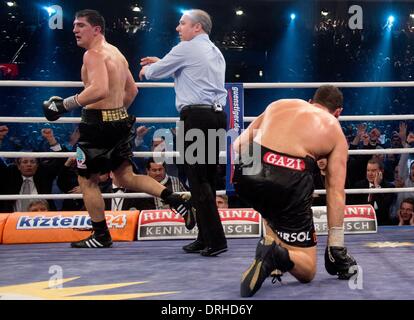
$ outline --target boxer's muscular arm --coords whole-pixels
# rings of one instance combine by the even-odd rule
[[[347,280],[356,275],[359,270],[352,267],[358,264],[355,259],[349,254],[347,249],[344,244],[344,231],[343,227],[345,203],[345,194],[344,189],[346,173],[346,165],[348,153],[348,146],[341,129],[337,129],[335,136],[336,143],[331,153],[328,157],[328,163],[326,181],[328,216],[328,239],[324,257],[326,271],[332,275],[337,275],[338,279]]]
[[[247,148],[249,144],[253,141],[254,138],[257,133],[257,130],[260,126],[262,122],[264,116],[264,112],[259,116],[251,123],[247,129],[243,131],[233,144],[233,149],[236,153],[240,154],[243,152],[244,148]]]
[[[327,200],[328,222],[328,228],[337,227],[342,227],[343,225],[345,202],[345,191],[344,191],[346,175],[346,167],[348,155],[348,144],[338,124],[335,129],[335,138],[336,142],[332,151],[328,157],[328,161],[326,179]]]
[[[125,85],[125,92],[123,104],[124,107],[127,108],[131,105],[135,98],[138,92],[138,90],[133,77],[127,65],[126,67],[127,77]]]
[[[109,78],[104,56],[96,51],[91,50],[84,53],[83,64],[87,72],[88,86],[79,94],[63,99],[57,96],[50,97],[48,101],[43,101],[43,111],[46,118],[50,121],[54,121],[60,118],[63,114],[79,107],[84,106],[101,101],[109,96]]]
[[[85,106],[90,104],[95,103],[108,97],[109,93],[109,81],[107,68],[105,62],[104,56],[100,53],[93,50],[85,52],[83,59],[83,64],[86,69],[89,86],[82,91],[77,97],[77,99],[80,105]]]

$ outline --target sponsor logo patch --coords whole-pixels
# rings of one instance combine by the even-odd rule
[[[185,228],[184,221],[181,215],[175,213],[170,210],[166,209],[164,210],[143,210],[140,214],[139,219],[137,236],[138,240],[182,239],[193,239],[197,237],[198,229],[196,227],[190,231]],[[262,222],[260,214],[254,210],[241,208],[242,209],[219,209],[219,212],[225,234],[227,238],[261,237],[262,229]]]
[[[313,239],[310,237],[310,232],[300,232],[298,233],[294,232],[292,233],[277,231],[278,236],[285,241],[289,243],[302,242],[300,243],[312,241],[311,240]],[[312,238],[315,239],[314,237]]]
[[[55,111],[53,112],[58,112],[58,109],[55,103],[56,102],[52,102],[48,108],[50,110]]]
[[[268,152],[264,155],[263,160],[264,162],[275,166],[283,167],[299,171],[304,171],[305,169],[305,161],[302,159],[294,158],[282,155],[277,154],[272,152]]]
[[[21,216],[17,222],[16,229],[19,230],[44,229],[63,229],[82,228],[86,228],[91,227],[91,221],[90,217],[85,215],[65,216],[60,215],[56,216],[46,216],[40,215],[38,216]],[[108,214],[107,213],[105,217],[109,228],[114,228],[121,229],[126,227],[127,222],[127,218],[125,214],[114,215],[112,214]]]
[[[77,168],[82,169],[87,169],[86,163],[86,156],[84,152],[83,152],[81,148],[77,147],[76,154]]]

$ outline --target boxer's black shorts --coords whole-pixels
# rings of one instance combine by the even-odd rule
[[[300,158],[277,152],[261,146],[261,166],[259,171],[252,175],[245,174],[249,171],[243,170],[252,165],[236,164],[233,180],[235,189],[239,196],[248,203],[266,219],[269,225],[282,241],[292,246],[305,247],[311,247],[317,245],[311,206],[314,187],[313,176],[312,174],[316,167],[316,162],[312,157]]]
[[[116,109],[82,109],[82,120],[79,126],[80,137],[78,142],[77,153],[77,166],[79,175],[88,178],[92,174],[100,174],[107,173],[116,169],[126,160],[132,163],[132,148],[135,135],[134,125],[135,123],[135,116],[128,115],[124,107]]]

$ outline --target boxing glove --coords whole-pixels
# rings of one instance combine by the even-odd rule
[[[356,261],[352,256],[347,253],[347,248],[343,247],[327,246],[325,252],[325,268],[329,274],[334,275],[338,275],[338,279],[347,280],[352,276],[357,273],[357,270],[353,271],[349,269],[358,263]]]
[[[60,118],[61,115],[74,109],[81,106],[77,99],[77,95],[64,99],[57,96],[53,96],[49,98],[49,100],[43,102],[43,111],[46,118],[50,121],[55,121]]]

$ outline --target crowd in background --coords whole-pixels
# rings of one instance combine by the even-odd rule
[[[380,48],[379,43],[387,30],[380,27],[370,27],[363,30],[350,30],[346,20],[327,19],[314,26],[312,39],[305,44],[303,69],[294,70],[283,79],[273,79],[265,69],[263,78],[257,73],[257,69],[273,65],[274,61],[262,60],[262,66],[251,68],[254,62],[244,58],[235,68],[234,61],[230,61],[226,76],[227,81],[323,81],[327,82],[346,81],[412,81],[414,73],[414,26],[412,20],[392,32],[389,47]],[[41,51],[42,41],[32,42],[44,31],[43,27],[25,26],[25,22],[16,22],[10,17],[0,25],[0,62],[9,63],[14,53],[23,46],[20,62],[20,76],[13,77],[1,68],[0,79],[15,79],[56,80],[79,79],[78,68],[61,68],[74,63],[81,63],[81,52],[77,49],[72,36],[62,38],[50,51]],[[75,161],[71,159],[0,159],[0,194],[20,194],[25,182],[21,173],[25,170],[34,178],[27,183],[32,193],[80,193],[76,178]],[[354,155],[349,157],[347,188],[414,187],[414,168],[412,154]],[[1,151],[74,151],[78,137],[77,124],[0,124]],[[359,149],[414,148],[414,129],[411,122],[378,121],[366,123],[356,122],[343,122],[342,126],[351,150]],[[372,89],[344,89],[345,114],[359,115],[374,114],[411,114],[414,90],[407,88],[376,88]],[[379,224],[414,224],[414,193],[366,194],[347,197],[347,204],[371,203],[376,210]],[[22,88],[0,88],[0,116],[41,116],[40,102],[47,96],[57,94],[56,89]],[[152,31],[150,22],[146,19],[118,19],[110,24],[108,38],[132,59],[137,60],[131,41]],[[134,158],[138,173],[147,174],[163,184],[168,184],[176,191],[184,191],[188,189],[185,175],[179,165],[161,165],[152,159]],[[9,212],[33,205],[36,210],[84,210],[82,200],[66,200],[62,201],[39,201],[33,204],[1,200],[0,208],[1,212]],[[153,138],[154,129],[162,128],[173,132],[175,128],[157,124],[152,127],[136,124],[135,151],[163,150],[166,142]],[[156,199],[144,200],[106,203],[108,209],[131,208],[161,208],[165,205]],[[120,190],[109,174],[102,176],[101,191],[106,192],[128,192],[128,190]],[[250,103],[247,94],[245,114],[261,112],[267,105],[263,102]],[[224,41],[219,38],[213,39],[222,50],[225,58],[231,56],[230,49],[222,46],[233,41],[229,33],[225,33]],[[309,92],[297,90],[278,91],[279,96],[309,98]],[[324,189],[324,164],[322,159],[319,172],[315,172],[315,187]],[[217,189],[225,190],[225,167],[221,166],[217,180]],[[249,48],[249,40],[245,32],[241,31],[240,43],[232,43],[236,51],[239,46]],[[163,33],[161,37],[153,40],[171,46],[171,33]],[[227,206],[236,207],[245,205],[239,200],[231,197],[225,200]],[[315,197],[315,205],[325,205],[324,196]],[[234,78],[235,71],[245,68],[246,73],[241,73],[242,78]]]
[[[19,158],[17,159],[4,159],[0,164],[0,172],[3,182],[0,186],[0,194],[21,194],[27,177],[32,177],[28,194],[55,193],[80,194],[76,171],[76,162],[74,158],[33,159],[29,158]],[[375,188],[414,187],[414,163],[409,153],[398,154],[350,155],[348,162],[346,188]],[[379,225],[414,225],[414,192],[409,193],[380,193],[353,195],[347,195],[347,204],[370,204],[375,208]],[[387,147],[394,148],[414,148],[414,134],[408,130],[408,123],[401,122],[398,129],[392,132],[389,137],[383,134],[378,127],[370,127],[365,123],[361,123],[354,128],[348,125],[347,139],[351,150],[362,149],[382,150]],[[187,180],[179,163],[161,163],[151,158],[135,158],[136,173],[148,175],[177,192],[188,191]],[[49,210],[85,210],[81,199],[66,199],[62,201],[19,201],[0,201],[0,211],[5,212],[28,210],[34,204],[35,212],[39,207]],[[60,152],[67,151],[74,151],[79,136],[77,128],[70,134],[68,141],[60,141],[55,137],[53,129],[45,127],[40,130],[39,138],[43,141],[37,150]],[[106,200],[106,210],[151,209],[159,209],[167,207],[158,198],[130,199],[115,198]],[[136,127],[135,151],[166,151],[166,143],[162,138],[151,135],[152,129],[142,125]],[[105,193],[130,192],[119,187],[110,173],[101,176],[101,191]],[[318,162],[318,170],[314,173],[316,189],[325,189],[324,179],[326,160],[321,158]],[[219,165],[221,168],[216,180],[218,190],[225,190],[225,165]],[[227,207],[242,207],[246,205],[235,196],[231,196],[226,202]],[[3,125],[0,129],[0,142],[14,139],[8,133],[8,127]],[[315,195],[314,206],[326,205],[325,195]]]

